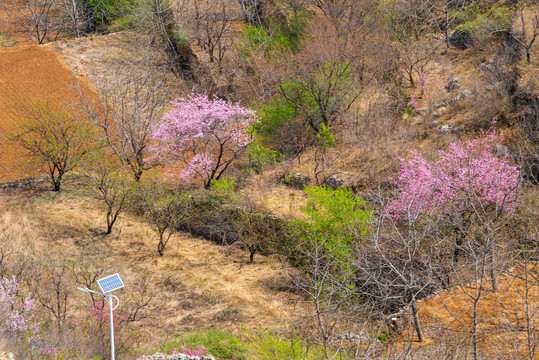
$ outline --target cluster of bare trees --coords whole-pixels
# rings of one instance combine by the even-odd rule
[[[16,33],[25,35],[29,37],[31,41],[37,44],[42,44],[56,39],[60,36],[71,36],[80,37],[92,30],[92,22],[87,3],[81,0],[5,0],[0,5],[8,15],[9,30]]]
[[[63,352],[70,351],[89,357],[107,353],[109,346],[108,339],[103,337],[104,333],[94,333],[92,320],[94,316],[89,309],[104,308],[105,302],[103,298],[94,295],[85,297],[85,301],[81,301],[79,292],[73,292],[77,286],[98,290],[97,281],[105,272],[104,254],[87,255],[83,258],[50,253],[45,256],[35,256],[28,253],[28,244],[21,244],[26,239],[14,239],[12,234],[2,229],[2,235],[0,239],[0,274],[3,279],[16,279],[18,285],[18,295],[21,299],[30,293],[37,304],[37,312],[40,319],[49,319],[48,331],[42,333],[40,340],[52,347],[58,346]],[[131,300],[121,305],[120,312],[125,315],[126,327],[132,327],[147,315],[147,309],[154,297],[146,277],[133,277],[132,282],[137,285],[131,288]],[[118,353],[124,353],[130,349],[134,340],[133,334],[128,331],[120,329],[119,340],[117,347]],[[21,347],[14,349],[21,358],[28,356],[28,349]],[[80,318],[81,313],[86,314],[86,321]]]

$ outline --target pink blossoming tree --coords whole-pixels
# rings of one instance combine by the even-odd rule
[[[497,157],[496,152],[504,138],[503,133],[497,133],[493,127],[480,138],[463,142],[452,143],[447,151],[439,151],[437,160],[429,161],[417,152],[413,152],[410,160],[401,160],[402,167],[394,179],[398,190],[398,197],[390,203],[390,210],[395,220],[404,218],[408,220],[414,219],[418,214],[430,212],[446,213],[456,210],[460,212],[470,211],[472,207],[477,206],[495,208],[497,215],[502,211],[514,211],[517,201],[520,184],[520,173],[516,166],[510,165],[508,155]]]
[[[464,255],[474,267],[476,274],[484,274],[488,267],[493,291],[497,289],[496,272],[496,244],[504,226],[517,207],[521,184],[521,176],[517,167],[511,165],[508,154],[499,157],[495,155],[502,149],[503,133],[498,133],[493,127],[479,138],[463,142],[452,143],[446,151],[438,151],[437,159],[430,161],[417,152],[413,152],[410,160],[401,160],[402,168],[397,174],[395,180],[399,194],[389,205],[389,213],[393,220],[407,220],[410,226],[421,219],[438,218],[448,227],[442,233],[454,235],[454,243],[452,259],[449,263],[455,266]],[[481,294],[481,289],[475,294],[467,294],[477,302]],[[449,269],[442,270],[449,285]]]
[[[30,295],[24,298],[20,297],[18,284],[14,276],[11,280],[6,278],[0,279],[0,335],[5,335],[11,337],[19,342],[31,345],[39,340],[39,324],[35,314],[35,305],[34,301]]]
[[[259,121],[254,111],[218,98],[209,98],[204,95],[194,94],[187,98],[178,98],[171,103],[176,107],[164,115],[162,121],[152,134],[157,143],[153,148],[162,162],[170,166],[169,174],[175,176],[175,172],[179,173],[179,177],[184,180],[189,180],[198,176],[203,182],[205,187],[209,187],[212,180],[218,180],[234,161],[242,154],[253,139],[250,133],[250,126]]]

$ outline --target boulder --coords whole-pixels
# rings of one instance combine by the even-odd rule
[[[464,89],[456,98],[458,100],[463,100],[471,97],[472,95],[472,91],[468,89]]]
[[[449,92],[451,92],[459,88],[460,88],[460,86],[459,82],[460,78],[458,77],[454,77],[449,80],[445,88]]]
[[[451,125],[447,124],[443,126],[439,129],[439,131],[437,132],[442,133],[446,133],[450,131],[451,131]]]
[[[330,188],[335,189],[342,187],[344,185],[345,181],[342,177],[342,175],[346,175],[348,173],[342,173],[338,174],[334,174],[328,177],[325,182],[325,185]]]
[[[472,35],[468,29],[459,29],[457,28],[450,37],[449,41],[450,45],[460,49],[464,50],[473,46],[473,39]]]

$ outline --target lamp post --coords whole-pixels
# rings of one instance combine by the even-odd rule
[[[102,291],[102,292],[93,291],[87,288],[82,288],[78,287],[79,290],[100,295],[104,298],[107,298],[109,304],[110,316],[111,343],[111,360],[115,360],[114,333],[113,312],[119,305],[119,299],[114,294],[113,296],[111,292],[120,288],[124,287],[124,285],[118,274],[115,274],[108,277],[98,280],[97,281]],[[113,298],[116,299],[116,304],[117,305],[113,306]]]

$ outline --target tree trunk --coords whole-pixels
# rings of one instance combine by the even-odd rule
[[[423,342],[424,337],[419,319],[417,310],[415,297],[414,297],[411,303],[411,307],[412,311],[414,326],[415,327],[418,338],[418,342]]]

